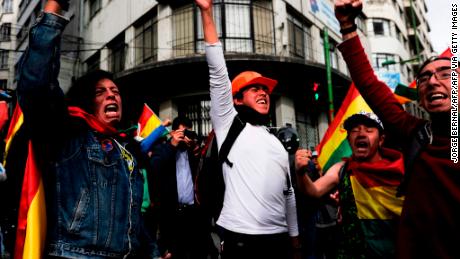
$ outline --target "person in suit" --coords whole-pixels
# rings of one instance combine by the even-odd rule
[[[160,233],[159,244],[161,253],[165,256],[171,256],[171,258],[207,258],[208,233],[206,230],[206,223],[205,218],[202,213],[195,200],[194,184],[199,154],[198,136],[192,129],[192,122],[186,117],[179,116],[173,120],[172,126],[171,137],[168,141],[155,146],[152,151],[152,156],[150,161],[152,168],[152,172],[158,180],[159,210],[159,229]]]

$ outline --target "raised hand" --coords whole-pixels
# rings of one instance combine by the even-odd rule
[[[296,171],[303,170],[307,167],[311,157],[311,151],[307,149],[300,149],[296,151],[295,158],[295,167]]]
[[[212,7],[212,0],[195,0],[195,1],[198,6],[202,11],[206,10],[210,10]]]
[[[215,24],[213,19],[212,10],[213,1],[211,0],[195,0],[196,4],[197,4],[201,11],[201,13],[203,28],[205,42],[212,44],[218,42],[219,40]]]
[[[335,15],[340,24],[341,28],[347,28],[352,26],[355,22],[355,18],[361,13],[362,9],[362,0],[336,0],[335,3]]]

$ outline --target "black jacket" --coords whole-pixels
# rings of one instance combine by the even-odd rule
[[[159,206],[159,224],[161,236],[160,249],[168,249],[174,240],[174,235],[175,231],[174,226],[176,225],[175,216],[179,205],[178,202],[178,198],[176,172],[176,154],[179,150],[168,142],[164,142],[154,147],[152,156],[150,160],[151,170],[152,168],[151,174],[148,176],[149,186],[153,186],[158,189],[152,192],[159,196],[154,198]],[[188,157],[192,174],[192,179],[194,183],[197,170],[198,157],[197,159],[190,150],[188,153]]]

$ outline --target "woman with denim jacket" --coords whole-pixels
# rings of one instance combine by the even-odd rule
[[[48,0],[43,13],[31,28],[29,35],[29,46],[19,62],[17,91],[19,103],[24,115],[24,125],[29,133],[44,180],[47,211],[47,236],[45,251],[46,256],[81,258],[117,258],[138,257],[141,245],[143,229],[141,215],[141,208],[143,192],[143,179],[138,169],[135,158],[117,132],[116,127],[120,122],[122,114],[122,101],[118,87],[113,81],[110,73],[102,71],[95,71],[84,76],[75,82],[66,99],[58,83],[61,35],[68,20],[59,14],[65,0]]]

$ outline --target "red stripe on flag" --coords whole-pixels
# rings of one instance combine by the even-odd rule
[[[344,99],[340,108],[331,124],[328,127],[335,130],[330,130],[328,129],[320,143],[317,149],[318,153],[321,153],[321,151],[323,147],[329,140],[332,136],[334,132],[337,127],[341,127],[341,123],[344,118],[343,118],[350,105],[353,101],[355,99],[360,95],[354,84],[355,83],[351,83],[345,99]]]
[[[138,121],[139,125],[139,131],[140,133],[142,129],[144,129],[149,120],[154,114],[154,113],[151,109],[147,104],[144,104],[143,110],[141,115]]]
[[[22,111],[19,105],[17,104],[15,107],[9,126],[7,134],[5,141],[8,142],[9,142],[16,132],[15,128],[17,128],[16,125],[22,115]]]
[[[14,259],[20,259],[23,257],[23,253],[26,235],[27,225],[27,217],[30,205],[32,201],[36,195],[38,190],[41,178],[41,174],[37,166],[35,156],[33,150],[32,143],[33,142],[29,141],[28,148],[28,155],[25,170],[23,183],[22,187],[20,203],[18,215],[18,222],[15,247],[15,252]],[[39,250],[37,253],[41,253]]]

